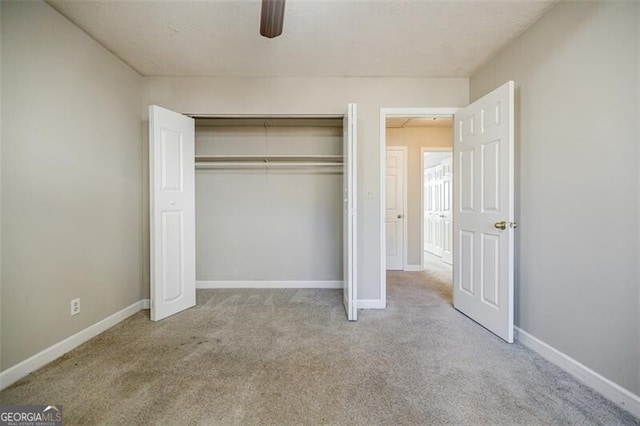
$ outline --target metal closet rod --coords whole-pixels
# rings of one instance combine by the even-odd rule
[[[262,162],[196,162],[195,166],[199,168],[215,168],[219,167],[230,168],[245,168],[284,167],[282,168],[290,167],[294,167],[298,168],[303,167],[342,167],[344,163],[339,163],[333,162],[329,163],[325,162],[274,162],[264,161]]]
[[[301,154],[297,155],[257,154],[249,155],[242,154],[238,155],[195,155],[195,162],[261,162],[265,161],[272,162],[335,162],[340,163],[344,160],[342,155],[327,155]]]

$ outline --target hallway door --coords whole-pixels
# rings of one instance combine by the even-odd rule
[[[452,158],[449,158],[442,161],[442,172],[440,185],[441,187],[441,198],[440,213],[439,213],[441,220],[441,238],[442,260],[448,264],[452,264],[452,234],[453,230],[452,215]]]
[[[405,157],[406,151],[405,147],[397,147],[389,146],[386,152],[386,216],[385,220],[386,230],[386,270],[404,270],[404,229],[405,213],[404,209],[405,201]]]
[[[514,231],[516,225],[514,221],[514,84],[512,80],[456,113],[454,119],[454,215],[453,219],[454,233],[453,268],[455,308],[508,342],[513,342]]]
[[[427,191],[427,195],[425,215],[426,223],[426,230],[425,234],[426,238],[425,250],[439,257],[442,256],[442,181],[442,165],[436,165],[426,169],[427,181],[426,179]]]

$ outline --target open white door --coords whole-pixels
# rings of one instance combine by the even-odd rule
[[[149,108],[150,227],[150,273],[151,319],[155,321],[165,318],[195,305],[195,209],[194,120],[181,114],[173,112],[152,104]]]
[[[457,113],[454,118],[454,213],[453,217],[454,237],[454,263],[453,261],[454,307],[509,343],[513,342],[514,227],[514,217],[514,83],[510,81]]]
[[[343,275],[344,279],[343,300],[348,320],[357,321],[357,279],[356,266],[357,255],[356,220],[357,216],[356,205],[356,110],[356,104],[348,104],[348,109],[343,121]]]

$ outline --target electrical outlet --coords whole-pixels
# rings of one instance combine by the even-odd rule
[[[75,299],[71,300],[71,314],[72,316],[80,313],[80,298]]]

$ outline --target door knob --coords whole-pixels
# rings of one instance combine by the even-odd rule
[[[402,214],[398,214],[397,217],[399,219],[401,219],[403,217]]]
[[[507,225],[506,221],[499,221],[501,222],[496,222],[494,225],[494,227],[501,230],[505,230],[507,226]]]

